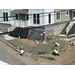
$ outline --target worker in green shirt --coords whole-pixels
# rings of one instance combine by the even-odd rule
[[[55,44],[54,47],[58,47],[58,52],[59,50],[59,48],[60,44],[56,42],[52,42]]]

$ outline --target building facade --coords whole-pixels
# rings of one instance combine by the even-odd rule
[[[3,20],[3,22],[8,21],[8,24],[11,19],[11,21],[14,20],[20,20],[25,21],[26,25],[31,26],[37,26],[35,27],[40,26],[41,26],[50,24],[62,22],[70,20],[73,20],[75,17],[75,10],[73,9],[14,9],[16,10],[8,9],[0,9],[0,19],[1,23]],[[62,10],[66,10],[67,11],[62,11]]]
[[[44,14],[44,13],[49,12],[53,12],[55,10],[53,9],[29,9],[29,12],[28,13],[32,15],[29,15],[29,25],[32,26],[30,25],[34,26],[38,26],[43,25],[50,24],[54,23],[54,17],[53,13],[48,14]]]
[[[28,17],[28,11],[25,9],[0,9],[0,21],[3,22],[1,21],[5,22],[3,21],[9,21],[7,22],[14,20],[18,20],[27,21]]]
[[[56,23],[67,21],[72,20],[75,18],[75,10],[73,9],[27,9],[30,11],[27,13],[32,14],[34,15],[29,15],[29,25],[32,26],[30,25],[35,26],[39,26],[51,24]]]

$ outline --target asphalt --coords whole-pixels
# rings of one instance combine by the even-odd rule
[[[0,60],[7,63],[11,65],[23,65],[21,62],[16,59],[11,55],[4,49],[0,46]],[[1,41],[0,43],[1,45]],[[2,65],[1,63],[0,65]]]
[[[38,52],[45,52],[46,50],[46,54],[48,54],[52,53],[52,47],[54,46],[53,42],[51,42],[48,44],[37,46],[35,46],[34,50],[32,52],[33,55],[38,55]],[[19,48],[23,47],[25,51],[26,54],[26,52],[30,53],[34,46],[29,46],[15,39],[11,40],[8,40],[8,41],[17,47],[21,47]],[[55,41],[59,43],[60,43],[60,49],[64,48],[65,46],[65,41],[59,40]]]

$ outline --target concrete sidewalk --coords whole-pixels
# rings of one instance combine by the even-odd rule
[[[15,39],[7,34],[2,36],[5,38],[3,39],[8,40],[12,40]]]
[[[2,36],[5,38],[3,39],[7,40],[11,40],[16,39],[12,37],[7,34],[6,34]],[[0,33],[3,33],[1,30]]]
[[[53,42],[48,43],[50,44],[39,45],[41,46],[35,46],[35,47],[33,51],[32,52],[33,55],[38,55],[38,51],[46,51],[46,54],[48,54],[52,53],[52,47],[54,46]],[[8,41],[17,47],[21,47],[19,48],[23,47],[25,51],[26,54],[26,52],[30,53],[30,52],[33,48],[34,46],[29,46],[15,39],[11,40],[8,40]],[[55,41],[59,43],[60,43],[60,49],[64,48],[65,46],[65,41],[59,40]]]

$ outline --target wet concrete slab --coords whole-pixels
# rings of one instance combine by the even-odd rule
[[[35,46],[34,50],[32,52],[33,55],[38,55],[38,52],[45,52],[46,50],[46,54],[48,54],[52,53],[52,47],[54,46],[53,42],[50,42],[50,43],[38,46]],[[17,47],[21,47],[19,48],[23,47],[26,53],[27,51],[28,53],[32,50],[34,46],[29,46],[15,39],[13,40],[9,40],[9,42],[13,44]],[[59,43],[60,43],[60,47],[59,48],[61,49],[65,47],[65,41],[59,40],[55,41]]]

